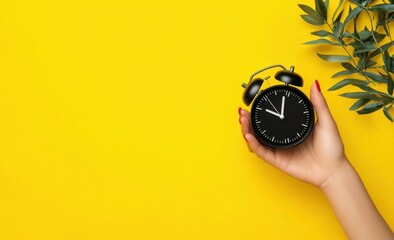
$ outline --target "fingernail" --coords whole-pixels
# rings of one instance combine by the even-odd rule
[[[315,83],[317,88],[320,93],[321,91],[320,85],[318,81],[319,80],[315,80]]]
[[[248,141],[245,135],[243,135],[244,138],[247,143],[248,143]]]
[[[238,111],[239,115],[241,115],[241,112],[242,108],[240,107],[239,106]]]

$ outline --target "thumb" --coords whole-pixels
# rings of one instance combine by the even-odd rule
[[[328,125],[335,124],[334,120],[330,112],[329,108],[325,99],[322,93],[321,92],[320,85],[318,81],[319,80],[315,80],[315,84],[311,86],[311,91],[310,95],[311,97],[311,101],[316,112],[318,120],[318,122],[324,125]]]

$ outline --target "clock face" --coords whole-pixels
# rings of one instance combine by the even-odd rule
[[[267,88],[259,93],[253,103],[251,111],[251,122],[256,137],[261,143],[274,148],[286,148],[295,146],[303,142],[310,134],[314,125],[314,111],[311,103],[304,93],[293,87],[284,85],[280,85]]]

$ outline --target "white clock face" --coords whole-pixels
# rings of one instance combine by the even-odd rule
[[[251,118],[252,126],[256,136],[261,143],[274,148],[283,148],[295,146],[301,143],[308,137],[312,130],[314,125],[314,113],[312,105],[308,98],[299,90],[293,87],[283,85],[271,87],[260,92],[254,101],[251,112]]]

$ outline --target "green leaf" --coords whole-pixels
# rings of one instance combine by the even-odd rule
[[[375,73],[369,72],[362,72],[361,74],[373,80],[374,81],[383,83],[387,83],[387,79],[383,76]]]
[[[368,53],[358,53],[360,54],[355,54],[359,59],[358,63],[357,64],[357,69],[362,70],[366,70],[367,67],[365,66],[368,65],[368,63],[371,67],[372,66],[378,63],[374,62],[376,61],[368,60]]]
[[[359,33],[360,39],[363,41],[367,41],[368,39],[372,37],[373,31],[371,31],[366,27],[361,31]]]
[[[387,80],[388,80],[387,84],[388,82],[387,87],[387,92],[391,95],[393,95],[394,86],[394,82],[390,74],[391,73],[388,73],[388,77]]]
[[[333,23],[340,22],[342,17],[343,11],[342,9],[341,11],[338,15],[337,17],[333,22]]]
[[[353,25],[354,33],[353,33],[355,37],[359,38],[357,39],[361,39],[360,36],[360,35],[357,29],[357,18],[354,18],[353,23]]]
[[[380,109],[384,106],[384,104],[380,102],[374,102],[372,103],[371,103],[367,105],[362,109],[357,111],[357,113],[362,114],[366,114],[374,112]]]
[[[307,14],[313,16],[320,17],[316,11],[312,8],[309,6],[302,4],[298,4],[299,7]]]
[[[367,92],[374,94],[385,95],[385,93],[381,92],[370,87],[365,84],[354,83],[353,85],[352,83],[352,85],[357,87]]]
[[[311,16],[307,15],[301,15],[301,18],[306,22],[312,25],[319,26],[323,25],[324,23],[324,22],[318,19],[312,18]]]
[[[337,21],[338,17],[336,17],[336,20],[334,20],[335,17],[338,11],[342,5],[344,1],[345,0],[340,0],[332,16],[332,20],[333,22]],[[341,17],[339,16],[340,15],[342,15],[343,9],[339,15],[338,14],[339,17],[339,21]]]
[[[391,69],[392,66],[390,65],[392,65],[391,58],[387,50],[385,52],[384,50],[383,57],[383,61],[385,66],[385,70],[387,74]]]
[[[387,12],[378,11],[378,20],[376,24],[376,27],[378,27],[382,26],[384,30],[386,35],[389,35],[389,31],[388,31],[386,23],[388,22],[387,19],[388,14],[385,13]]]
[[[321,37],[325,37],[329,36],[331,37],[335,37],[332,33],[325,30],[318,30],[320,31],[311,32],[311,34],[317,36]]]
[[[333,29],[333,32],[336,37],[341,37],[343,33],[344,28],[344,24],[342,22],[338,21],[339,22],[334,22],[333,27],[334,25]]]
[[[354,111],[358,109],[366,104],[372,100],[369,99],[365,99],[364,98],[357,100],[349,109],[349,110]]]
[[[394,56],[389,58],[391,59],[391,69],[389,69],[389,73],[390,72],[394,73]]]
[[[382,26],[384,26],[386,23],[386,19],[387,15],[383,12],[379,11],[378,14],[378,20],[376,24],[377,27]]]
[[[351,33],[347,31],[343,34],[343,38],[350,38],[354,39],[354,40],[359,42],[361,44],[363,43],[361,39],[354,34]]]
[[[385,39],[386,38],[386,34],[382,34],[375,31],[373,33],[375,38],[378,43]],[[371,38],[371,42],[372,40],[374,41],[376,40],[372,39]]]
[[[325,22],[327,19],[327,9],[323,1],[324,0],[315,0],[315,7],[316,11],[323,19]]]
[[[346,98],[354,99],[365,98],[365,99],[378,100],[378,97],[374,94],[366,92],[352,92],[348,93],[344,93],[339,95]]]
[[[354,73],[357,73],[358,72],[357,68],[355,68],[352,64],[347,62],[344,62],[340,64],[346,69]]]
[[[316,40],[315,40],[303,43],[304,44],[310,45],[315,44],[326,44],[339,46],[339,44],[328,40],[326,39],[318,39]]]
[[[365,62],[366,60],[366,59],[368,52],[363,52],[361,53],[356,53],[352,54],[355,55],[353,56],[358,58],[362,61]],[[356,67],[359,69],[362,69],[358,67]],[[357,66],[359,66],[358,64]]]
[[[380,50],[379,48],[374,51],[369,55],[369,59],[370,59],[376,56],[381,53],[381,49],[383,52],[387,50],[393,45],[394,45],[394,41],[392,42],[390,42],[385,44],[380,47]]]
[[[365,68],[369,68],[372,67],[378,63],[372,60],[368,60],[366,64],[365,63]]]
[[[351,60],[351,57],[342,55],[329,55],[321,54],[317,53],[318,56],[322,59],[329,62],[347,62]]]
[[[325,7],[327,10],[329,6],[329,0],[326,0],[324,1]]]
[[[383,110],[385,116],[392,122],[393,122],[393,119],[389,112],[389,109],[390,111],[391,107],[385,107]]]
[[[350,7],[348,16],[345,18],[344,25],[345,25],[350,21],[356,17],[357,17],[360,12],[361,14],[362,8],[358,6],[357,8],[356,6],[356,8],[352,10],[351,7]]]
[[[390,12],[394,12],[394,4],[378,4],[368,8],[371,11],[375,11]]]
[[[315,10],[308,6],[303,4],[298,4],[299,7],[309,16],[315,20],[315,21],[322,22],[322,24],[324,24],[324,20],[320,14],[315,11]]]
[[[365,66],[365,61],[366,61],[364,57],[361,57],[357,63],[357,69],[364,70]]]
[[[363,44],[356,43],[348,44],[354,47],[355,48],[353,53],[356,54],[367,52],[373,51],[377,49],[376,48],[372,43],[366,42]]]
[[[362,84],[366,85],[366,84],[365,80],[356,79],[350,78],[346,78],[348,79],[343,79],[343,80],[337,83],[330,88],[329,87],[328,91],[332,91],[337,90],[346,86],[350,84]]]
[[[353,74],[354,72],[347,70],[343,70],[345,71],[341,71],[333,75],[331,78],[335,78],[341,76]]]
[[[390,23],[394,18],[394,13],[392,12],[393,13],[389,13],[387,17],[387,23]]]

